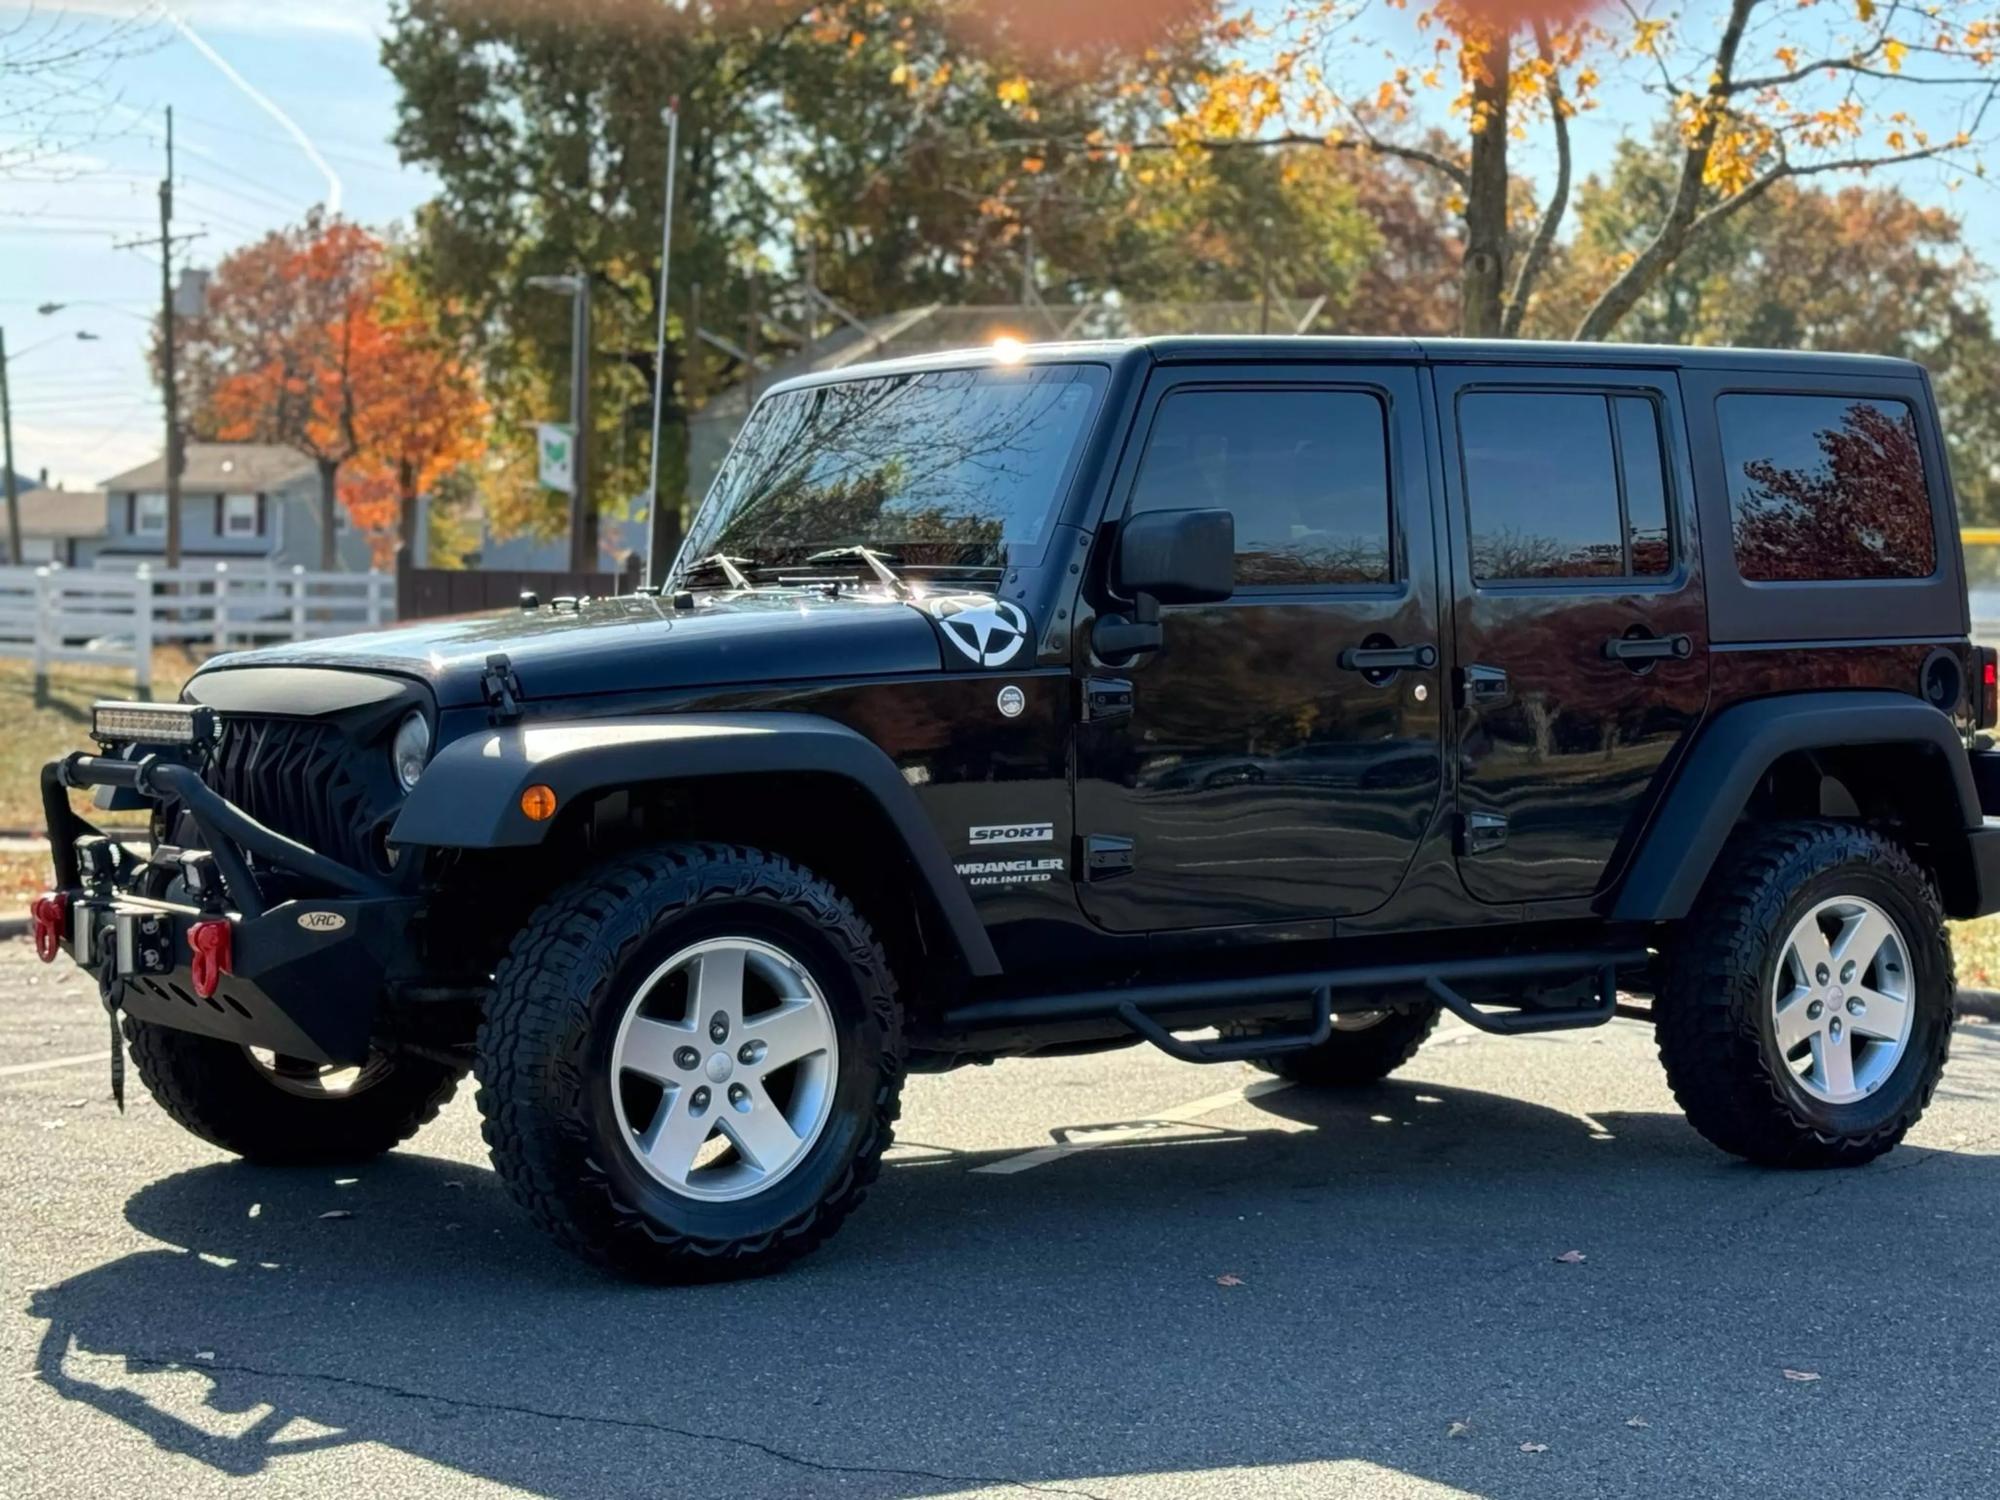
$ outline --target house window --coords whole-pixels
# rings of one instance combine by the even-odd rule
[[[167,498],[161,494],[140,494],[135,497],[132,530],[139,535],[164,535],[167,528]]]
[[[223,497],[223,535],[231,537],[252,537],[261,534],[262,496],[253,494],[233,494]]]

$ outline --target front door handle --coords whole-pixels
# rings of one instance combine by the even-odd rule
[[[1341,668],[1365,673],[1413,669],[1429,669],[1437,664],[1436,646],[1426,643],[1402,647],[1350,647],[1343,650],[1337,659]]]
[[[1664,637],[1642,636],[1624,636],[1611,638],[1604,643],[1603,652],[1606,659],[1628,661],[1654,661],[1666,659],[1686,660],[1693,654],[1693,643],[1691,637],[1685,634],[1675,634]]]

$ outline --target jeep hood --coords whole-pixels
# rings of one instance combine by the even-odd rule
[[[394,629],[259,649],[219,657],[201,675],[266,667],[329,667],[419,677],[430,684],[440,709],[481,703],[481,678],[488,656],[506,654],[527,700],[689,687],[938,671],[944,662],[937,629],[921,608],[885,596],[802,591],[700,595],[694,609],[677,611],[665,599],[632,596],[415,622]]]

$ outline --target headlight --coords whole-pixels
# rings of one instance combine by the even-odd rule
[[[399,784],[406,793],[414,788],[426,765],[431,745],[431,732],[425,716],[419,711],[413,711],[400,723],[393,740],[391,750],[392,762]]]

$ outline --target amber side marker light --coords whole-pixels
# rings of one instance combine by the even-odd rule
[[[557,804],[556,795],[548,785],[536,784],[525,789],[520,796],[520,805],[524,814],[532,821],[546,821],[555,815]]]

